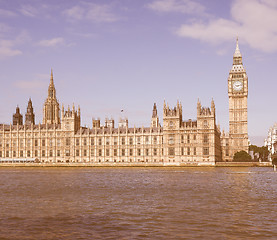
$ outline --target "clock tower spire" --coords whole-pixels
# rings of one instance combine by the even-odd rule
[[[233,65],[242,65],[242,57],[239,47],[238,40],[238,36],[236,42],[236,47],[235,52],[233,56]]]
[[[242,56],[240,51],[238,41],[238,37],[237,39],[235,52],[233,56],[233,65],[229,73],[228,82],[229,109],[229,135],[230,155],[231,159],[236,152],[243,150],[248,152],[248,116],[247,118],[248,110],[247,100],[248,98],[248,78],[244,67],[242,61]]]

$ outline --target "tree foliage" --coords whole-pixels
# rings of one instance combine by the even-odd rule
[[[254,154],[254,160],[258,161],[260,159],[263,161],[268,161],[268,157],[270,152],[269,151],[266,146],[260,147],[255,146],[257,145],[250,145],[249,147],[249,151],[253,151]],[[255,159],[257,158],[255,155],[257,152],[259,155],[259,159]]]
[[[243,151],[236,152],[234,155],[233,160],[235,162],[248,162],[252,161],[252,159],[250,155],[245,151],[241,150]]]

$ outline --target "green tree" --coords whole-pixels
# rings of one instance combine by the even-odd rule
[[[268,161],[268,157],[270,152],[269,151],[267,147],[265,146],[259,148],[259,153],[260,157],[262,160],[263,161]]]
[[[255,145],[250,145],[249,147],[249,151],[253,151],[254,154],[254,160],[258,161],[260,159],[263,161],[268,161],[269,152],[267,148],[268,147],[262,146],[264,147],[258,147]],[[257,152],[259,155],[259,159],[257,159],[257,157],[255,155]]]
[[[234,162],[248,162],[252,161],[252,159],[250,155],[246,152],[242,150],[243,151],[237,152],[235,153],[233,159]]]
[[[252,152],[257,153],[259,151],[259,147],[258,147],[255,145],[250,145],[249,147],[249,151],[254,151]]]

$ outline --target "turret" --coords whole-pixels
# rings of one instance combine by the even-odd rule
[[[199,99],[198,97],[197,106],[197,115],[200,115],[201,111],[201,104]]]
[[[95,129],[99,129],[100,127],[100,119],[99,118],[97,119],[92,119],[92,127]]]
[[[114,128],[114,119],[110,119],[106,118],[105,121],[105,127],[108,128]]]
[[[128,119],[126,118],[120,118],[118,124],[118,128],[128,128]]]
[[[157,116],[157,110],[156,103],[154,103],[152,114],[152,118],[158,117]]]
[[[212,98],[211,105],[211,111],[214,116],[215,114],[215,104],[213,99]]]
[[[215,105],[213,99],[212,99],[211,103],[211,107],[202,107],[202,106],[198,98],[197,107],[197,124],[200,126],[207,127],[211,127],[215,126],[215,116],[216,118],[215,111]]]
[[[67,130],[77,132],[80,128],[81,119],[76,110],[74,110],[74,103],[72,109],[72,111],[68,105],[68,111],[64,111],[64,107],[62,105],[62,118],[61,122],[62,128],[63,130]]]
[[[14,114],[13,115],[13,125],[23,125],[23,117],[21,113],[20,115],[20,109],[17,105],[16,109],[16,113]]]
[[[152,114],[151,127],[154,128],[159,126],[159,120],[158,116],[157,111],[156,103],[154,103]]]
[[[31,125],[33,124],[34,126],[35,122],[35,115],[33,111],[33,108],[31,98],[30,98],[28,102],[27,110],[25,116],[25,124],[27,125]]]
[[[177,128],[181,127],[182,121],[182,105],[177,100],[177,106],[171,109],[168,104],[167,107],[164,102],[163,117],[164,127]]]

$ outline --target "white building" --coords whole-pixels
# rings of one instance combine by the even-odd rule
[[[270,153],[270,161],[272,160],[271,157],[274,153],[277,153],[277,123],[276,123],[269,129],[268,134],[268,135],[264,142],[264,146],[268,146],[267,147]]]

